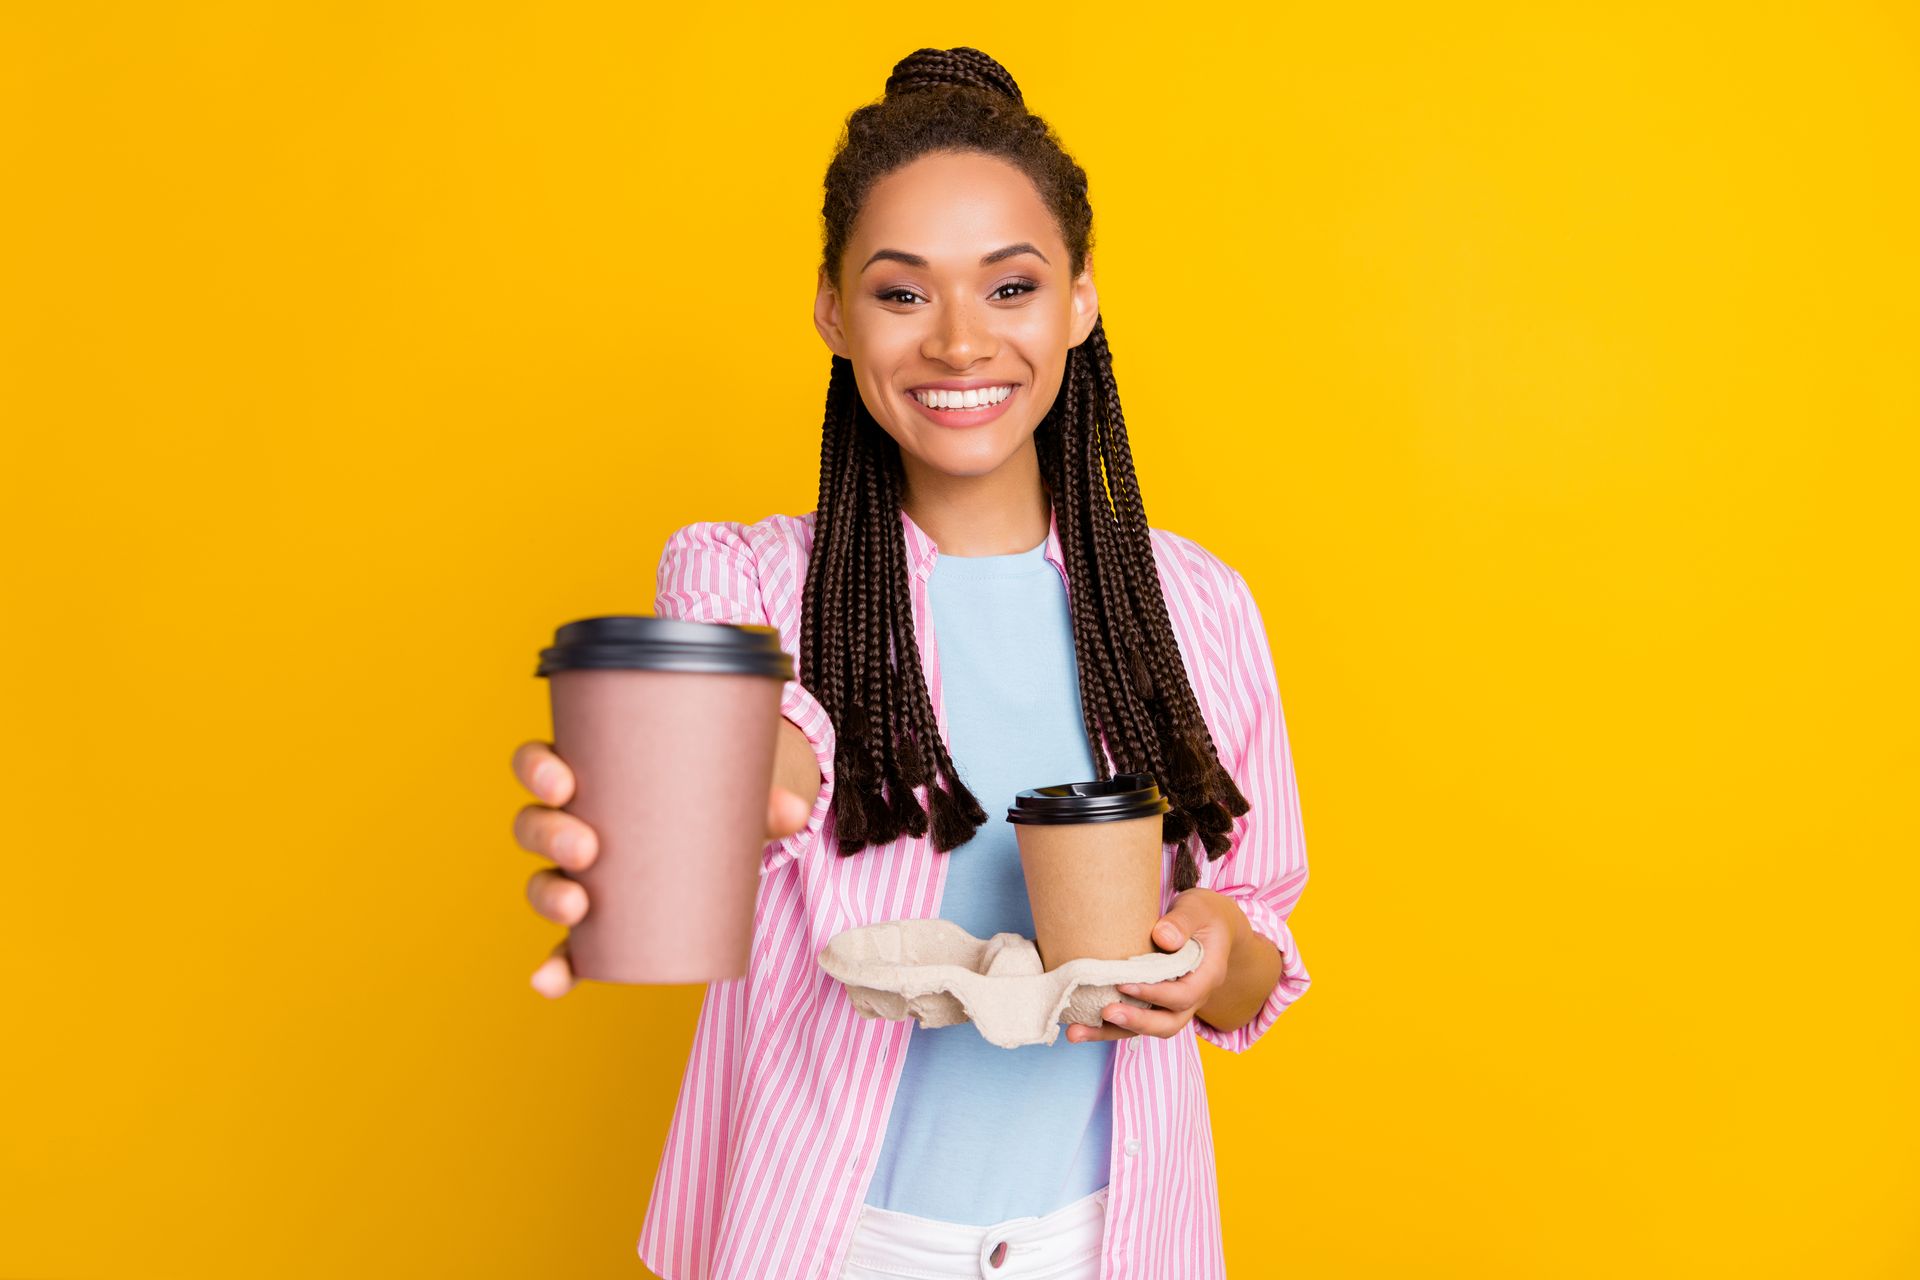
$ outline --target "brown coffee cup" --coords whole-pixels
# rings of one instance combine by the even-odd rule
[[[585,871],[559,871],[586,888],[589,911],[569,932],[569,959],[576,978],[619,983],[699,983],[742,977],[747,973],[784,681],[793,678],[793,664],[770,627],[621,615],[581,619],[558,628],[553,645],[541,650],[536,676],[550,678],[554,749],[576,775],[575,796],[562,808],[588,822],[598,837],[597,856]]]
[[[1162,816],[1170,807],[1151,775],[1133,772],[1106,780],[1045,786],[1018,792],[1006,818],[1015,828],[1042,963],[1048,972],[1075,958],[1124,959],[1157,952],[1150,933],[1160,917],[1163,851]]]

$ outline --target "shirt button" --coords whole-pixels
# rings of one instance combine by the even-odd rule
[[[1128,1156],[1133,1156],[1138,1154],[1141,1146],[1139,1139],[1135,1138],[1128,1138],[1125,1143],[1125,1151]]]

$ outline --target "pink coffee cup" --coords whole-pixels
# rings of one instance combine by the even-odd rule
[[[614,983],[699,983],[742,977],[747,973],[784,681],[793,678],[793,664],[772,628],[626,615],[581,619],[560,627],[534,673],[550,682],[554,749],[576,775],[575,796],[562,808],[588,822],[598,837],[598,855],[585,871],[560,873],[580,882],[588,893],[588,913],[570,930],[568,952],[575,977]]]

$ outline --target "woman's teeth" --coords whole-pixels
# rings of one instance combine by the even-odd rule
[[[937,409],[966,409],[989,406],[1006,398],[1013,389],[1012,385],[996,386],[962,391],[944,390],[918,390],[909,392],[924,405]]]

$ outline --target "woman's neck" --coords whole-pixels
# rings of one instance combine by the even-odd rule
[[[932,540],[942,554],[966,557],[1012,554],[1028,551],[1048,537],[1050,518],[1049,501],[1038,472],[1037,456],[1030,441],[1026,450],[986,476],[956,476],[926,469],[910,457],[902,457],[907,475],[902,504],[907,514]]]

